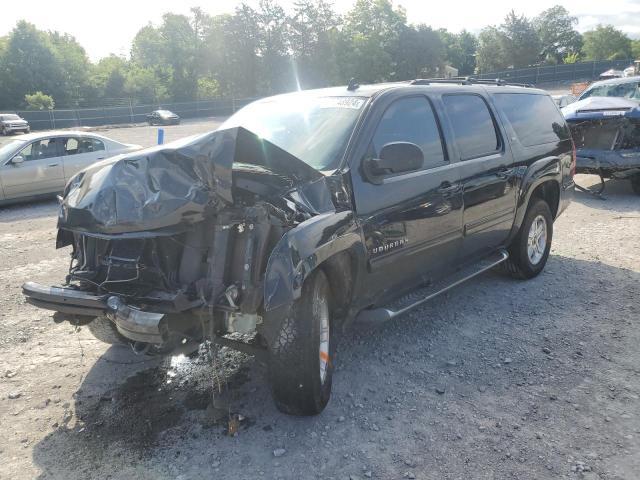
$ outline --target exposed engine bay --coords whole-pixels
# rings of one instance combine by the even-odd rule
[[[319,213],[335,211],[333,199],[340,186],[329,185],[324,175],[285,151],[242,128],[233,128],[114,158],[94,165],[82,172],[69,183],[62,198],[58,223],[57,248],[72,246],[69,272],[63,287],[45,287],[26,283],[24,290],[29,303],[56,311],[64,319],[85,325],[99,316],[108,319],[121,336],[131,342],[155,345],[164,352],[186,343],[198,344],[206,337],[234,332],[253,333],[263,323],[265,282],[283,283],[278,272],[267,279],[266,272],[270,257],[285,233]]]
[[[577,172],[597,174],[605,178],[625,178],[640,173],[640,108],[637,101],[614,97],[590,97],[564,107],[562,111],[569,125],[577,151]]]

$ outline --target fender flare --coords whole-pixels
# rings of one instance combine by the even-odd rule
[[[562,175],[561,160],[557,157],[547,157],[538,160],[531,164],[523,173],[521,177],[519,195],[516,202],[516,209],[514,223],[509,239],[509,243],[515,236],[521,227],[525,215],[533,192],[540,185],[548,181],[555,181],[560,189]]]
[[[303,222],[283,235],[272,251],[269,257],[264,278],[264,308],[266,313],[291,304],[301,295],[302,283],[320,265],[326,260],[336,254],[362,245],[362,240],[356,226],[354,215],[352,211],[330,212],[318,215]]]

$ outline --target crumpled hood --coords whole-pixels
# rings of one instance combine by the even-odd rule
[[[574,102],[561,109],[566,120],[582,120],[604,118],[615,116],[622,116],[634,118],[640,117],[639,102],[629,99],[617,97],[590,97],[585,99]]]
[[[322,174],[286,151],[243,128],[237,127],[186,138],[172,143],[119,156],[94,164],[73,177],[65,190],[59,213],[58,228],[101,234],[113,234],[148,231],[198,222],[233,202],[232,189],[232,167],[235,162],[260,166],[292,179],[295,186],[324,178]]]

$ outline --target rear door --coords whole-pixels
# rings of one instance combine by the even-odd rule
[[[63,137],[62,143],[64,174],[67,181],[77,172],[94,163],[107,157],[104,142],[96,138],[78,136],[80,137]]]
[[[462,203],[460,179],[455,164],[450,163],[443,141],[442,131],[432,103],[426,95],[414,95],[398,98],[386,104],[378,105],[371,121],[376,125],[368,142],[367,151],[359,167],[352,169],[357,216],[365,239],[368,272],[365,281],[364,303],[380,304],[406,290],[420,284],[427,284],[445,270],[454,267],[461,239]],[[410,142],[420,147],[424,155],[423,167],[415,171],[384,176],[371,181],[365,172],[366,158],[376,158],[383,146],[392,142]]]
[[[463,236],[461,260],[465,261],[482,256],[497,248],[507,239],[515,218],[517,184],[513,158],[509,145],[504,140],[504,135],[485,97],[478,93],[466,92],[442,95],[442,101],[455,141],[455,154],[461,165],[464,210],[463,215]]]
[[[62,161],[59,150],[60,146],[58,138],[48,138],[29,143],[16,155],[21,155],[25,161],[17,164],[11,163],[10,159],[0,166],[3,186],[6,198],[9,199],[26,197],[44,194],[62,192],[65,182]]]

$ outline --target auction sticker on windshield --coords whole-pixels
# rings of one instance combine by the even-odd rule
[[[365,99],[357,97],[325,97],[318,99],[318,108],[341,108],[360,109],[364,103]]]

